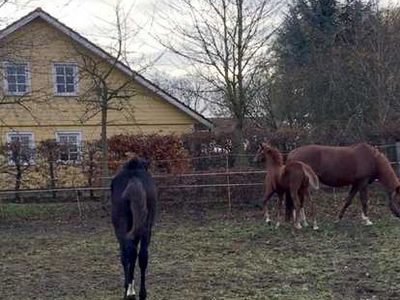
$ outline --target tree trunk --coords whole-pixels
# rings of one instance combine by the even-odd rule
[[[245,141],[243,133],[243,121],[245,116],[246,108],[246,96],[244,91],[243,82],[243,59],[244,55],[243,36],[243,0],[237,0],[236,4],[237,8],[237,15],[238,13],[237,23],[238,32],[237,41],[237,97],[236,101],[238,102],[237,107],[237,118],[234,135],[235,135],[235,145],[236,149],[235,153],[237,156],[235,162],[236,166],[246,166],[248,163],[247,157],[245,155],[244,143]]]
[[[52,192],[52,196],[54,200],[56,197],[56,190],[55,192],[54,190],[56,186],[55,181],[56,181],[55,177],[54,164],[54,157],[52,156],[50,156],[49,167],[50,184],[50,188],[53,190]]]
[[[15,199],[18,203],[20,200],[20,194],[18,192],[20,189],[21,184],[22,174],[21,166],[19,161],[16,161],[16,168],[15,185]]]
[[[103,203],[105,207],[107,207],[108,199],[109,176],[108,159],[108,152],[107,129],[107,101],[106,99],[102,99],[101,130],[101,136],[102,158],[102,185],[104,189],[103,192]]]
[[[245,140],[243,132],[243,121],[241,120],[237,120],[236,123],[234,131],[234,141],[233,148],[235,156],[235,166],[244,166],[248,165],[248,161],[246,156],[245,155],[245,151],[244,144]]]
[[[88,177],[88,186],[91,187],[93,186],[93,181],[95,169],[94,162],[94,149],[90,148],[95,146],[89,146],[88,144],[87,148],[88,147],[89,164]],[[90,189],[90,199],[93,200],[94,198],[94,193],[92,189]]]

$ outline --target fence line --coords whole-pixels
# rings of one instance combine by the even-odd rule
[[[229,157],[255,157],[256,154],[234,154],[229,152],[227,153],[221,153],[213,155],[204,155],[200,156],[183,158],[175,159],[153,160],[152,159],[152,163],[168,162],[183,161],[192,161],[196,160],[207,159]],[[52,163],[56,163],[62,165],[75,165],[79,166],[82,165],[82,160],[79,159],[75,160],[66,160],[66,161],[58,159],[52,160],[43,159],[39,159],[40,162],[47,163],[51,162]],[[379,145],[376,147],[386,149],[384,148],[396,147],[396,144],[388,144],[386,145]],[[290,151],[281,151],[281,154],[285,155],[290,153]],[[36,163],[33,163],[29,165],[35,167]],[[23,165],[28,165],[24,160]],[[9,165],[10,167],[15,166],[10,163]],[[121,160],[122,164],[125,160]],[[396,161],[392,163],[397,163]]]
[[[229,163],[228,159],[231,157],[254,157],[254,154],[248,154],[240,155],[225,153],[219,153],[221,154],[195,157],[181,159],[163,160],[155,160],[152,162],[169,162],[187,160],[196,160],[217,158],[221,159],[224,158],[225,170],[225,172],[202,172],[188,173],[166,174],[159,173],[152,176],[155,178],[174,178],[197,177],[201,177],[226,176],[226,183],[192,184],[159,185],[159,189],[176,189],[180,188],[184,189],[193,188],[227,188],[229,207],[231,207],[230,190],[231,187],[250,186],[260,186],[264,185],[264,182],[248,183],[230,183],[230,176],[237,175],[264,174],[268,171],[259,169],[242,171],[229,171]],[[48,188],[38,189],[0,190],[0,195],[10,195],[34,193],[67,192],[75,191],[76,193],[84,191],[105,191],[109,190],[109,187],[89,186],[78,187],[74,186],[75,187],[53,188],[55,189]],[[19,181],[20,182],[31,182],[31,180],[24,179],[18,180],[13,178],[13,182]],[[379,148],[386,148],[396,146],[395,144],[391,145],[380,145]],[[399,165],[400,162],[395,161],[391,161],[390,165]],[[58,178],[54,178],[53,181],[58,181]],[[103,177],[95,176],[98,178],[105,178]],[[77,198],[79,201],[79,197],[77,193]],[[113,177],[108,177],[106,178],[110,179]]]
[[[14,190],[6,190],[0,191],[0,195],[15,194],[33,193],[54,192],[60,192],[67,191],[71,192],[78,191],[96,191],[101,190],[105,191],[110,190],[110,187],[104,188],[106,187],[70,187],[72,188],[49,189],[25,189],[16,191]],[[264,185],[264,183],[239,183],[235,184],[229,183],[223,184],[216,184],[182,185],[169,185],[161,186],[156,187],[159,189],[185,188],[195,188],[216,187],[220,187],[251,186],[257,186]]]

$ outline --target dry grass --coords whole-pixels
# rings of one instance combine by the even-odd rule
[[[160,212],[150,253],[151,258],[148,276],[148,289],[149,299],[374,299],[400,299],[400,293],[400,225],[398,220],[393,218],[384,204],[382,197],[376,196],[371,204],[374,227],[363,226],[356,214],[360,204],[355,204],[341,224],[333,224],[333,209],[337,204],[331,205],[332,200],[326,193],[319,206],[321,229],[316,233],[310,228],[295,232],[288,224],[278,230],[264,224],[260,219],[259,208],[248,206],[235,210],[232,215],[227,215],[225,207],[197,208],[186,204],[176,207],[163,207]],[[72,204],[8,204],[3,206],[3,218],[0,223],[0,287],[2,299],[120,299],[122,278],[117,246],[108,217],[94,204],[84,204],[84,220],[79,220],[77,206]]]

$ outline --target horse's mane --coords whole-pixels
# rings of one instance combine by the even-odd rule
[[[267,155],[269,155],[274,163],[279,165],[283,165],[283,157],[279,150],[276,148],[269,146],[268,148]]]
[[[399,181],[396,174],[391,165],[389,160],[387,158],[383,153],[376,149],[377,153],[376,157],[376,161],[379,177],[379,179],[384,186],[393,190],[395,188],[399,186]]]
[[[133,170],[142,169],[146,169],[147,166],[144,160],[138,157],[134,157],[136,158],[133,158],[128,161],[123,165],[123,169],[126,170]]]

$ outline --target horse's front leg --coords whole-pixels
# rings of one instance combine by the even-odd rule
[[[350,205],[352,201],[352,200],[358,191],[358,184],[357,186],[356,184],[352,186],[350,191],[348,195],[345,199],[342,207],[338,215],[338,220],[340,220],[342,219],[345,212]]]
[[[365,220],[365,224],[368,225],[373,225],[368,216],[368,198],[367,185],[360,190],[360,199],[362,207],[362,212],[361,217],[364,222]]]
[[[270,199],[274,193],[273,189],[267,188],[267,190],[264,196],[263,207],[263,214],[265,218],[266,223],[269,224],[271,223],[271,221],[268,208],[268,203]]]

